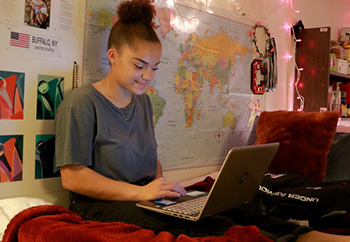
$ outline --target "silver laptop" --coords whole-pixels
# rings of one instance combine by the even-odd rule
[[[228,153],[217,177],[209,193],[198,191],[188,191],[186,196],[174,199],[170,198],[161,199],[153,201],[143,201],[135,204],[142,208],[185,219],[196,221],[204,217],[224,212],[237,207],[253,199],[264,176],[279,147],[279,143],[271,143],[269,144],[256,145],[232,148]]]

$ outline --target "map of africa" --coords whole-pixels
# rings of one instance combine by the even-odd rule
[[[249,110],[248,104],[251,98],[250,83],[250,65],[252,58],[252,48],[249,34],[252,27],[217,16],[201,12],[197,10],[179,5],[175,7],[168,6],[165,1],[155,1],[157,16],[156,21],[159,26],[157,31],[162,43],[162,57],[157,74],[147,91],[154,109],[154,120],[158,150],[158,155],[164,170],[168,170],[217,165],[221,163],[228,150],[234,146],[241,145],[246,136],[248,128]],[[84,69],[84,83],[91,83],[99,80],[107,74],[109,65],[106,55],[107,41],[110,29],[116,18],[115,13],[119,0],[104,0],[96,1],[88,0],[87,25],[85,40]],[[198,25],[191,29],[175,25],[172,20],[179,19],[185,21],[194,16],[198,19]]]

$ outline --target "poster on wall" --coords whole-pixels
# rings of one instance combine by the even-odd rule
[[[24,84],[25,74],[21,73],[6,71],[0,71],[0,119],[23,119],[24,103]]]
[[[24,24],[28,26],[45,29],[49,29],[50,27],[50,18],[51,0],[25,0]]]
[[[37,96],[37,120],[51,120],[55,118],[57,108],[63,99],[64,81],[64,77],[53,76],[43,75],[38,75]]]
[[[23,172],[23,159],[22,161],[23,153],[23,135],[2,135],[0,138],[0,183],[5,182],[21,181]]]
[[[59,170],[56,166],[55,157],[55,136],[53,135],[38,135],[36,136],[35,157],[35,179],[47,178],[60,176],[60,174]]]
[[[13,25],[17,26],[18,24],[18,18],[19,0],[0,0],[0,23],[6,24],[9,25]]]

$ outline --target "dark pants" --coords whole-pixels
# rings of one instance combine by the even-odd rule
[[[243,206],[237,209],[217,215],[204,218],[196,222],[177,218],[142,209],[136,206],[135,202],[113,201],[104,201],[98,200],[72,193],[70,209],[78,214],[83,218],[87,220],[92,220],[106,222],[120,221],[125,223],[137,225],[143,228],[152,230],[156,233],[163,231],[171,232],[176,237],[181,234],[185,234],[191,237],[218,236],[222,235],[232,226],[237,224],[244,225],[255,225],[261,229],[262,234],[276,241],[295,241],[298,234],[311,230],[308,228],[304,228],[292,223],[287,222],[281,219],[265,216],[255,212],[250,209]]]

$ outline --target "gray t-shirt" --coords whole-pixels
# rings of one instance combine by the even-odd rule
[[[128,106],[120,110],[104,96],[91,85],[86,85],[74,90],[71,94],[67,96],[59,106],[56,115],[56,146],[55,148],[57,167],[74,164],[84,165],[109,178],[120,181],[134,183],[143,179],[152,179],[155,177],[157,168],[157,146],[154,133],[153,120],[153,112],[150,100],[147,94],[139,95],[134,95],[132,103]],[[129,118],[132,112],[132,117],[128,120],[124,120]]]

